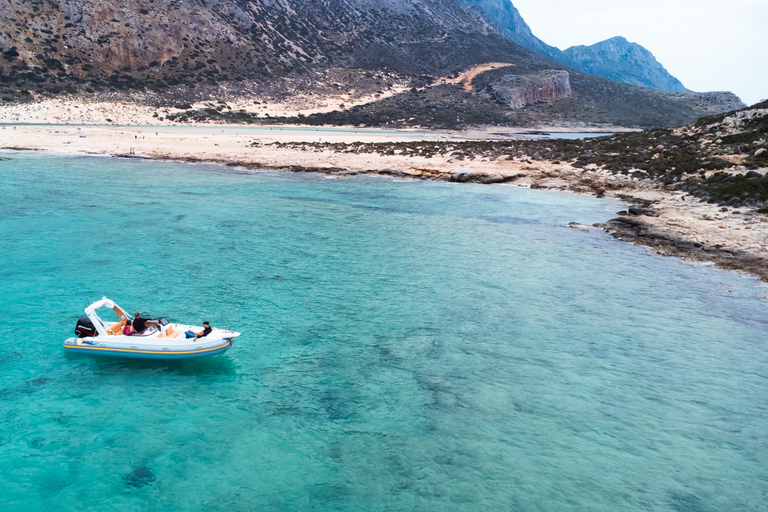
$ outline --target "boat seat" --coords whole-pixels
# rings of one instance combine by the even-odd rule
[[[114,324],[107,331],[109,335],[117,335],[122,333],[122,329],[126,324],[125,320],[122,321]]]
[[[175,338],[179,336],[179,333],[174,331],[172,325],[167,325],[163,330],[161,334],[161,337],[168,338]]]

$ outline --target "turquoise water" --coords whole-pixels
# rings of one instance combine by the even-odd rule
[[[0,356],[0,510],[448,510],[599,511],[636,510],[705,511],[765,510],[768,499],[768,359],[766,289],[755,281],[711,268],[691,266],[615,240],[601,232],[569,229],[568,222],[592,223],[609,219],[620,205],[587,197],[507,187],[249,172],[213,166],[3,152],[0,167],[0,312],[4,334]],[[61,348],[86,304],[104,294],[130,310],[187,322],[203,321],[244,333],[224,356],[172,364],[64,355]]]

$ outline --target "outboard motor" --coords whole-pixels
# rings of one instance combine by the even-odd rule
[[[75,332],[79,338],[95,336],[97,332],[95,327],[92,322],[87,316],[79,317],[75,330]]]

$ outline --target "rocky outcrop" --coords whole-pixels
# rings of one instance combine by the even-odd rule
[[[692,216],[685,210],[686,206],[695,212],[704,208],[687,205],[679,205],[660,219],[660,207],[651,204],[650,216],[643,213],[633,215],[631,207],[626,215],[614,219],[604,224],[598,224],[594,226],[603,229],[617,239],[648,247],[665,256],[674,256],[701,262],[712,262],[719,268],[752,274],[764,282],[768,282],[768,260],[765,256],[765,246],[755,248],[749,237],[742,236],[724,237],[716,231],[726,230],[725,226],[715,222],[715,216],[704,215],[714,226],[706,229],[700,219]],[[758,215],[723,215],[719,222],[734,224],[735,229],[747,229],[757,231],[756,227],[764,224]],[[643,203],[642,199],[624,197],[632,203]],[[712,227],[716,228],[714,234]]]
[[[547,70],[537,74],[523,76],[510,74],[504,76],[496,83],[492,85],[493,90],[496,97],[513,108],[520,108],[529,104],[542,103],[551,103],[572,95],[568,72],[560,70]]]
[[[567,61],[577,69],[588,73],[639,86],[673,92],[684,92],[688,91],[679,80],[672,76],[656,59],[653,54],[639,44],[627,41],[624,37],[615,37],[589,46],[575,46],[562,51]]]

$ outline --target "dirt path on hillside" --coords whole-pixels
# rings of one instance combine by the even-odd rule
[[[472,92],[473,90],[472,82],[475,77],[490,70],[515,66],[515,64],[509,63],[504,63],[494,62],[492,63],[487,63],[474,66],[461,73],[455,78],[444,78],[439,81],[438,84],[463,84],[465,92]]]

